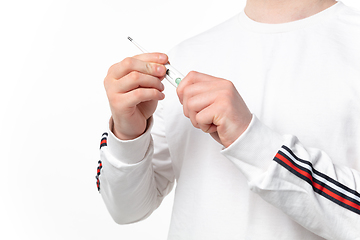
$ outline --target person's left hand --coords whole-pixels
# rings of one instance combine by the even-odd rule
[[[226,148],[232,144],[247,128],[251,121],[252,115],[242,98],[231,81],[192,71],[182,80],[177,89],[177,93],[180,101],[183,106],[184,115],[190,119],[193,126],[200,129],[205,132],[211,134],[212,137]]]

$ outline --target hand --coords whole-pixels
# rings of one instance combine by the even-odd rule
[[[112,131],[119,139],[126,140],[134,139],[145,132],[147,125],[147,121],[152,115],[156,108],[158,100],[164,99],[163,89],[165,88],[161,82],[165,76],[166,70],[165,65],[168,61],[167,55],[159,53],[148,53],[126,58],[120,62],[111,66],[105,79],[104,84],[112,113],[113,127]]]
[[[240,95],[237,91],[232,82],[211,76],[195,72],[190,72],[181,82],[178,87],[177,92],[179,99],[183,106],[184,115],[190,119],[194,127],[198,128],[207,133],[210,133],[212,137],[225,147],[229,146],[246,130],[252,119],[252,115]]]

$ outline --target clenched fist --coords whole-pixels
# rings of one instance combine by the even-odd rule
[[[119,139],[126,140],[134,139],[145,132],[147,125],[147,121],[155,111],[158,101],[164,99],[164,95],[162,92],[164,89],[162,82],[166,73],[166,69],[164,65],[169,61],[167,55],[160,53],[148,53],[126,58],[120,62],[111,66],[105,79],[104,84],[109,102],[112,114],[113,127],[112,131]]]
[[[177,88],[177,92],[179,99],[183,106],[184,115],[190,119],[194,127],[198,128],[207,133],[210,133],[212,137],[225,147],[229,146],[246,130],[252,119],[252,115],[238,92],[232,82],[219,78],[196,72],[190,72],[181,82]]]

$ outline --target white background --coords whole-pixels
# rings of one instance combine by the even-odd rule
[[[0,135],[1,139],[0,172],[0,239],[127,239],[166,239],[170,219],[173,196],[173,192],[168,196],[158,210],[145,221],[135,224],[121,226],[114,223],[108,213],[96,188],[95,179],[101,134],[106,128],[110,114],[103,85],[103,79],[110,66],[128,56],[136,55],[140,52],[126,39],[129,35],[149,51],[167,52],[178,43],[219,23],[223,22],[243,9],[246,0],[133,0],[129,1],[119,0],[96,1],[92,0],[65,0],[61,1],[47,0],[15,0],[0,2]],[[342,2],[360,9],[360,2],[356,0],[348,0]]]

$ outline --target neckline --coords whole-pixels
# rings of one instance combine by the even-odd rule
[[[306,18],[290,22],[284,23],[275,24],[263,23],[257,22],[251,19],[246,15],[244,11],[240,12],[238,19],[241,25],[247,29],[253,32],[266,33],[274,33],[287,32],[303,28],[316,23],[322,22],[323,20],[327,19],[332,16],[345,5],[341,2],[336,2],[335,4],[324,10],[318,13]]]

